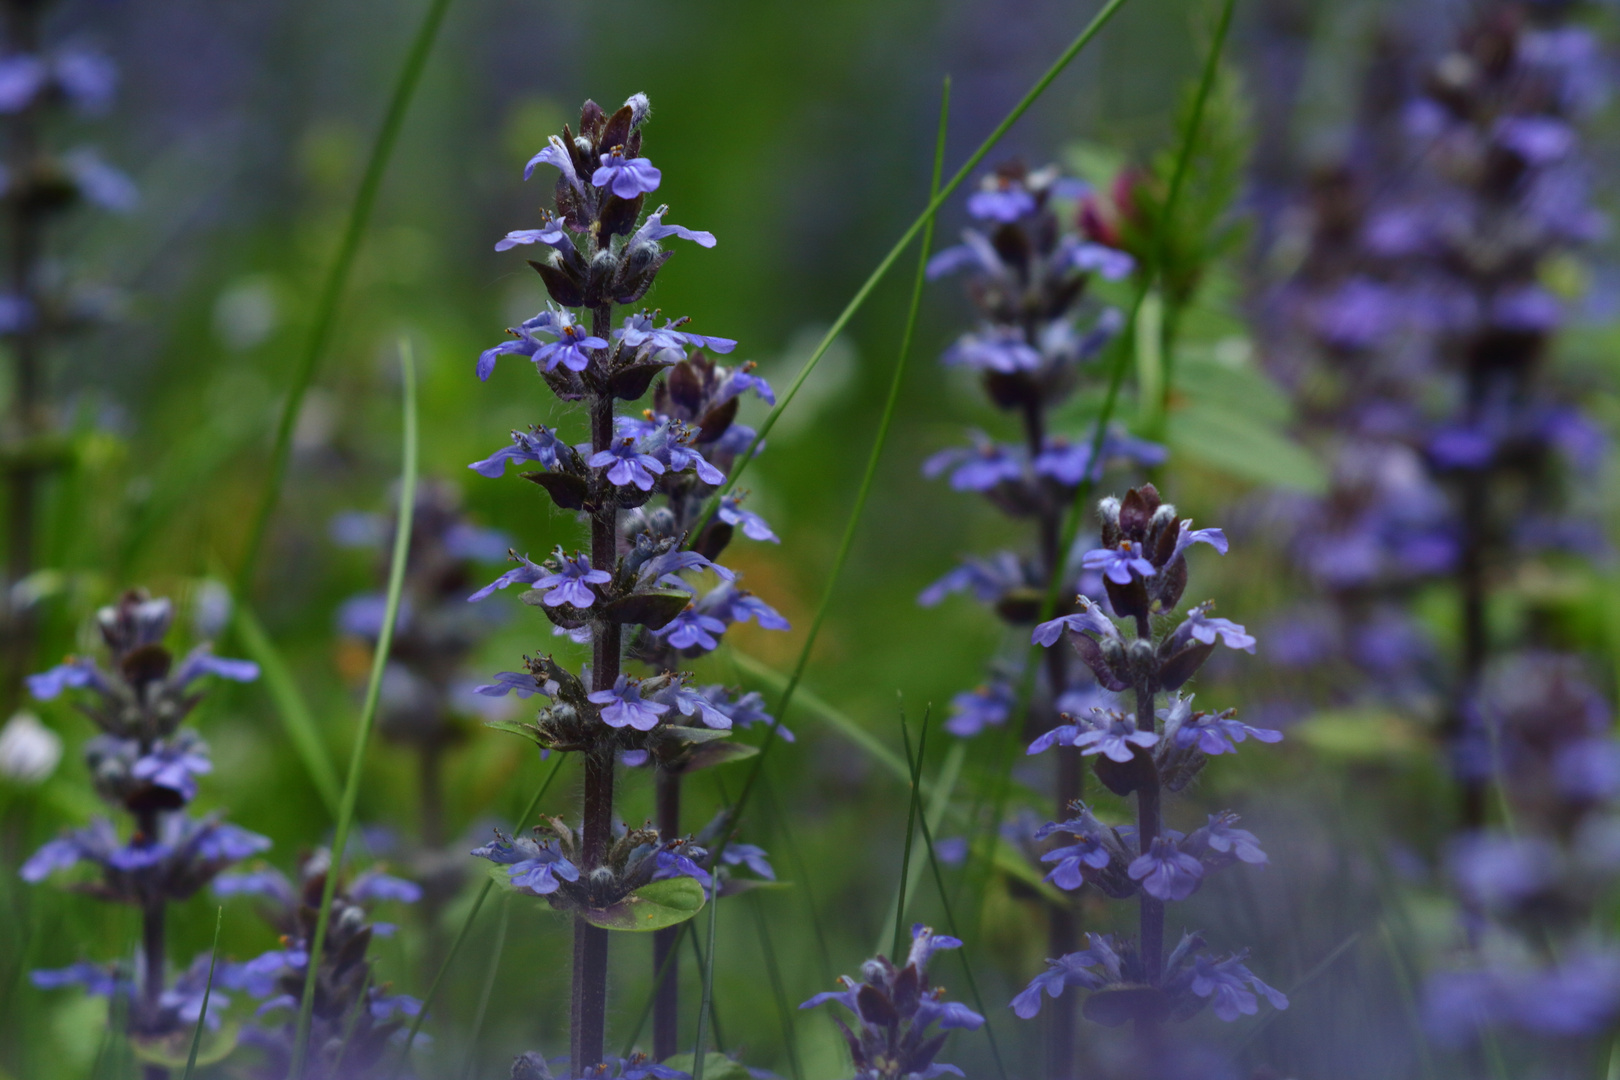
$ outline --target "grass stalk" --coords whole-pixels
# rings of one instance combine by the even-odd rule
[[[913,839],[915,833],[921,794],[920,780],[928,730],[929,712],[925,711],[919,738],[918,750],[911,768],[908,815],[896,901],[891,950],[889,954],[892,961],[899,963],[904,942],[907,889]],[[899,718],[901,734],[910,757],[910,738],[903,709]]]
[[[211,995],[212,983],[217,962],[219,937],[222,924],[223,910],[222,906],[216,910],[216,925],[211,948],[210,961],[200,1013],[193,1035],[188,1054],[187,1062],[182,1075],[182,1080],[191,1080],[196,1064],[203,1033],[206,1023]]]
[[[397,1080],[409,1058],[411,1050],[449,969],[462,948],[479,913],[494,885],[493,880],[486,880],[482,885],[426,992],[420,1008],[409,1029],[394,1067],[389,1074],[391,1080]],[[521,832],[533,815],[561,769],[567,755],[559,753],[551,770],[514,825],[514,835]]]
[[[314,935],[310,943],[288,1080],[301,1080],[308,1051],[316,983],[338,879],[357,804],[366,751],[377,712],[382,680],[391,648],[400,604],[412,529],[417,481],[417,411],[414,361],[408,339],[400,339],[403,398],[403,460],[398,513],[387,588],[385,614],[377,642],[342,797]]]
[[[293,378],[278,418],[271,455],[270,472],[254,517],[232,592],[239,602],[250,596],[255,567],[285,479],[292,448],[292,437],[300,409],[334,330],[339,304],[376,204],[377,198],[407,113],[450,5],[450,0],[430,0],[405,57],[350,209],[338,249],[319,293],[310,332],[294,369]]]

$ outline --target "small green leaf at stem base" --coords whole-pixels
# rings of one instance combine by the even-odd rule
[[[653,882],[637,890],[620,902],[605,909],[585,909],[580,912],[583,918],[592,925],[611,930],[646,932],[680,924],[697,914],[705,904],[705,888],[693,878],[680,877]]]

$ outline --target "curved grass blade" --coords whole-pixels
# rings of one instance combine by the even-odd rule
[[[284,659],[249,606],[239,597],[234,605],[238,636],[248,657],[258,664],[284,730],[318,794],[334,819],[338,816],[341,797],[339,781],[313,716]]]
[[[943,187],[938,187],[922,212],[885,256],[837,318],[761,426],[724,485],[711,496],[702,519],[705,523],[743,473],[758,447],[823,356],[914,238],[925,229],[931,233],[937,210],[1069,64],[1124,4],[1126,0],[1109,0]],[[701,534],[702,522],[693,535]]]
[[[929,712],[925,710],[917,753],[910,772],[910,793],[907,825],[896,900],[890,959],[898,961],[903,944],[905,912],[913,840],[921,797],[920,780],[928,729]],[[910,738],[903,710],[900,715],[900,727],[904,744],[910,757]]]
[[[951,804],[966,756],[966,743],[962,740],[954,740],[951,745],[934,781],[930,785],[924,782],[920,765],[918,769],[918,786],[929,796],[926,807],[919,805],[919,819],[931,830],[937,830],[947,815],[960,816],[960,811],[955,811]],[[915,904],[917,892],[913,886],[903,906],[896,904],[896,915],[892,926],[886,923],[880,940],[884,943],[897,936],[901,941],[896,950],[905,948],[904,938],[899,935],[907,924],[904,911]],[[909,861],[909,879],[916,880],[922,876],[927,851],[921,846],[915,846]]]
[[[460,1074],[460,1080],[470,1080],[476,1064],[478,1044],[503,952],[510,919],[511,895],[503,897],[496,936],[484,983],[481,990],[473,1024],[468,1037],[468,1047]]]
[[[786,992],[771,936],[770,929],[762,908],[763,894],[757,894],[749,905],[754,920],[756,933],[782,1030],[782,1037],[789,1061],[789,1067],[794,1080],[804,1080],[804,1071],[799,1051],[793,1011]]]
[[[1132,345],[1143,305],[1158,279],[1167,243],[1167,224],[1173,220],[1224,45],[1235,0],[1224,0],[1222,14],[1205,60],[1198,91],[1180,144],[1170,186],[1158,221],[1153,248],[1120,335],[1110,344],[1114,354],[1105,396],[1094,429],[1090,449],[1090,460],[1100,460],[1103,441],[1116,409],[1125,374],[1133,355]],[[1032,697],[1037,665],[1025,663],[1017,700],[1000,740],[994,774],[999,778],[988,828],[992,849],[1000,831],[1012,783],[1007,760],[1019,726],[1013,719],[1023,715]],[[1095,487],[1094,474],[1088,471],[1076,489],[1075,496],[1066,514],[1056,564],[1052,568],[1042,608],[1042,620],[1053,618],[1063,581],[1066,555],[1073,549],[1084,513]],[[982,916],[982,905],[993,864],[986,858],[980,871],[980,886],[976,912]],[[1163,390],[1168,394],[1173,386],[1167,369]]]
[[[415,368],[408,339],[400,339],[403,398],[403,463],[396,528],[387,588],[385,614],[375,650],[346,781],[339,808],[330,861],[309,954],[288,1075],[289,1080],[296,1080],[303,1075],[308,1048],[316,982],[337,883],[356,809],[365,756],[378,705],[383,674],[387,663],[399,610],[412,529],[417,481],[417,422]]]
[[[1178,204],[1191,164],[1194,148],[1209,98],[1219,71],[1219,62],[1231,24],[1236,0],[1224,0],[1194,99],[1183,143],[1168,190],[1163,214],[1155,235],[1153,263],[1145,277],[1151,281],[1162,269],[1173,223],[1172,215]],[[1159,416],[1167,413],[1171,395],[1174,361],[1173,351],[1165,349],[1160,357],[1162,378],[1160,387]],[[1152,337],[1156,344],[1159,340],[1158,327]]]
[[[704,951],[702,970],[703,977],[701,998],[694,1052],[692,1080],[703,1080],[705,1061],[708,1022],[712,1006],[714,964],[717,941],[718,877],[714,879],[715,887],[711,889],[707,947]]]
[[[212,983],[218,956],[218,945],[223,915],[223,906],[217,908],[216,917],[216,924],[210,956],[210,963],[199,1017],[194,1031],[182,1080],[191,1080],[196,1065],[203,1032],[206,1022],[211,995]]]
[[[309,337],[295,367],[292,382],[278,419],[266,486],[254,516],[247,545],[232,591],[239,601],[250,596],[254,570],[284,481],[290,457],[292,435],[301,406],[334,329],[338,306],[370,219],[405,117],[450,4],[450,0],[431,0],[408,50],[357,189],[337,251],[318,297]]]
[[[486,880],[482,885],[470,909],[432,980],[405,1038],[393,1070],[389,1074],[390,1080],[397,1080],[410,1056],[411,1050],[449,969],[462,947],[480,910],[494,886],[493,880]],[[521,832],[533,815],[566,760],[566,755],[559,753],[552,769],[515,824],[514,833]]]
[[[964,942],[963,947],[957,951],[975,1008],[985,1020],[984,1029],[1001,1080],[1009,1080],[994,1031],[991,1017],[973,974],[969,958],[970,945],[960,932],[938,860],[927,814],[921,817],[921,827],[928,860],[950,934]],[[922,747],[919,745],[917,757],[918,769],[920,773]],[[912,755],[908,736],[905,747],[908,760]],[[959,741],[954,749],[959,749],[962,745]]]
[[[896,410],[918,313],[935,224],[935,211],[940,201],[939,180],[942,170],[951,83],[948,76],[943,83],[931,185],[934,195],[927,210],[880,267],[841,316],[840,322],[847,321],[919,226],[924,232],[907,318],[885,406],[856,497],[816,611],[777,707],[774,720],[755,758],[741,792],[731,810],[733,821],[740,815],[761,775],[767,755],[777,740],[779,728],[805,670],[815,642],[831,604],[832,597],[853,544],[854,537],[874,483],[876,471]],[[788,392],[761,428],[766,431],[841,328],[837,323],[807,363]],[[1025,101],[980,150],[980,158],[1033,97],[1026,95]],[[1035,96],[1067,61],[1063,59],[1031,93]],[[754,449],[752,444],[740,459],[728,487]],[[1090,27],[1066,55],[1070,58],[1087,39]],[[717,862],[730,836],[723,837],[714,858]],[[1117,7],[1124,0],[1112,0],[1105,12]],[[959,172],[954,184],[966,173]]]

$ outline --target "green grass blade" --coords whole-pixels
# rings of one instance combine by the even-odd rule
[[[248,657],[258,664],[285,734],[308,774],[310,780],[332,817],[337,818],[341,796],[339,781],[311,711],[284,659],[249,606],[239,597],[234,604],[238,636]]]
[[[1144,276],[1149,282],[1158,275],[1163,265],[1170,231],[1173,226],[1173,213],[1178,204],[1190,168],[1193,152],[1211,91],[1219,71],[1219,63],[1232,20],[1236,0],[1224,0],[1197,89],[1181,147],[1167,192],[1164,208],[1155,236],[1153,262]],[[1162,381],[1160,387],[1159,415],[1167,414],[1171,395],[1174,361],[1173,350],[1165,349],[1162,355]],[[1158,340],[1157,329],[1154,336]]]
[[[396,527],[388,581],[384,621],[379,634],[337,818],[336,829],[315,930],[310,946],[288,1078],[296,1080],[303,1075],[309,1040],[316,981],[338,879],[357,804],[366,751],[376,715],[383,675],[389,656],[400,604],[412,529],[417,481],[417,422],[415,368],[408,339],[400,339],[403,398],[403,462]]]
[[[1111,344],[1113,355],[1105,396],[1091,440],[1090,459],[1099,460],[1108,425],[1116,410],[1125,375],[1133,357],[1133,344],[1142,308],[1157,279],[1167,238],[1166,225],[1172,222],[1202,121],[1207,98],[1224,46],[1233,0],[1225,0],[1222,17],[1206,58],[1198,94],[1183,135],[1166,200],[1160,215],[1152,253],[1133,298],[1123,330]],[[1033,695],[1037,666],[1026,662],[1017,699],[997,750],[996,773],[999,779],[988,828],[990,840],[986,850],[994,850],[1012,785],[1007,760],[1019,726],[1017,719],[1023,715]],[[1065,518],[1057,559],[1051,570],[1043,606],[1043,620],[1054,617],[1068,553],[1072,550],[1095,486],[1089,471],[1077,488]],[[987,857],[981,868],[979,896],[975,908],[980,916],[993,865]],[[1173,385],[1167,369],[1163,385],[1166,393]]]
[[[931,186],[934,198],[902,243],[890,253],[880,271],[870,279],[840,319],[846,321],[909,241],[910,235],[920,227],[924,231],[907,319],[885,405],[852,510],[848,519],[821,597],[790,677],[782,691],[775,714],[776,723],[771,726],[755,758],[733,811],[733,819],[739,816],[754,788],[769,752],[777,740],[778,731],[804,672],[848,556],[875,479],[876,471],[897,407],[907,359],[918,313],[935,223],[935,211],[940,201],[939,178],[942,171],[951,82],[947,76],[943,84]],[[766,430],[785,405],[821,354],[836,336],[840,326],[835,325],[761,429]],[[739,460],[732,477],[715,497],[719,497],[739,474],[761,436],[756,434],[754,442]],[[1111,0],[1110,8],[1116,7],[1124,0]],[[728,838],[722,838],[719,848],[723,851]],[[1089,39],[1083,33],[1078,45]],[[985,153],[992,143],[980,148]],[[902,766],[907,777],[911,770]],[[1053,70],[1046,81],[1056,76]]]
[[[476,1064],[478,1045],[503,952],[510,918],[511,896],[507,895],[502,900],[500,917],[491,957],[476,1009],[474,1021],[468,1036],[468,1047],[460,1074],[460,1080],[470,1080]]]
[[[790,699],[800,703],[820,720],[834,728],[902,782],[909,781],[910,770],[901,757],[854,719],[802,685],[795,685]],[[770,667],[755,657],[728,646],[728,656],[739,670],[785,699],[789,698],[790,677]]]
[[[756,933],[782,1030],[782,1035],[789,1062],[789,1067],[794,1080],[804,1080],[804,1071],[798,1047],[794,1013],[783,982],[768,923],[762,910],[763,893],[756,893],[749,905],[754,920]]]
[[[929,798],[926,808],[921,808],[920,820],[931,830],[937,830],[952,811],[951,801],[966,757],[966,741],[956,739],[951,745],[937,778],[931,785],[923,782],[919,766],[919,785]],[[880,940],[886,943],[899,936],[907,925],[904,911],[916,901],[916,892],[914,888],[903,907],[897,903],[893,925],[886,924]],[[916,846],[909,860],[909,879],[918,880],[922,876],[927,856],[924,846]]]
[[[921,775],[924,751],[926,744],[929,714],[925,710],[917,753],[910,772],[910,792],[907,823],[893,923],[890,959],[897,962],[902,954],[905,910],[913,841],[921,796]],[[910,739],[903,710],[900,715],[900,728],[903,742],[910,757]]]
[[[216,925],[211,948],[210,963],[199,1018],[195,1027],[182,1080],[191,1080],[195,1068],[201,1041],[207,1018],[213,978],[217,961],[219,937],[222,924],[223,910],[222,906],[216,910]]]
[[[282,487],[290,458],[292,435],[301,406],[335,326],[338,307],[369,222],[405,117],[450,4],[450,0],[431,0],[404,60],[354,198],[337,251],[317,299],[310,334],[294,368],[293,379],[279,416],[271,456],[270,472],[249,533],[249,537],[232,593],[240,600],[249,597],[256,563]]]
[[[367,997],[373,985],[373,976],[368,973],[362,984],[362,988],[357,1000],[357,1006],[351,1009],[345,1021],[341,1041],[332,1069],[332,1076],[343,1077],[342,1065],[361,1018],[366,1008]]]
[[[717,949],[717,931],[718,887],[710,889],[709,909],[708,942],[705,950],[701,969],[703,978],[701,998],[694,1052],[693,1080],[703,1080],[706,1049],[708,1022],[712,1005],[714,960]],[[718,856],[714,862],[718,866]],[[718,877],[713,881],[718,885]]]
[[[950,934],[965,943],[957,952],[975,1008],[985,1020],[984,1028],[1000,1080],[1009,1080],[995,1033],[991,1015],[987,1008],[972,971],[969,942],[960,932],[938,860],[928,816],[924,815],[921,823],[924,842],[932,875]],[[906,751],[908,758],[912,755],[908,741]],[[963,744],[958,742],[953,749],[960,749]],[[919,764],[921,759],[921,746],[918,755]]]
[[[767,435],[822,357],[918,233],[932,228],[936,211],[1002,138],[1123,5],[1126,0],[1109,0],[942,188],[937,188],[922,212],[885,256],[834,322],[761,426],[724,485],[709,499],[703,518],[704,522],[713,514],[721,498],[731,490],[752,459],[756,447]],[[693,535],[701,533],[701,525]]]
[[[707,1013],[713,1034],[713,1042],[717,1049],[723,1049],[727,1044],[724,1037],[719,1015],[717,1002],[711,993]],[[695,930],[687,936],[700,971],[704,970],[705,960],[705,952]]]
[[[493,881],[487,879],[481,886],[476,898],[432,980],[404,1040],[393,1070],[389,1074],[391,1080],[397,1080],[409,1058],[411,1050],[449,969],[458,955],[468,936],[477,916],[494,885]],[[559,753],[551,770],[514,825],[514,834],[520,833],[526,826],[560,771],[567,755]]]

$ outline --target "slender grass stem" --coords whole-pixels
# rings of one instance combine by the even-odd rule
[[[720,499],[731,490],[751,460],[758,444],[764,439],[823,356],[919,232],[931,233],[936,211],[1052,83],[1124,4],[1126,0],[1109,0],[1104,6],[971,155],[944,186],[936,189],[928,204],[881,261],[834,322],[762,425],[725,484],[710,498],[699,526],[692,535],[701,535],[702,526],[718,507]]]
[[[702,989],[697,1031],[694,1047],[693,1080],[703,1080],[708,1030],[708,1022],[712,1005],[714,966],[717,944],[718,877],[714,877],[709,900],[708,940],[701,968],[702,974]]]
[[[749,905],[754,920],[756,933],[782,1030],[782,1036],[793,1080],[804,1080],[804,1070],[799,1052],[793,1011],[785,989],[768,922],[762,909],[763,897],[757,893]]]
[[[511,896],[503,897],[495,940],[475,1013],[474,1021],[468,1036],[468,1045],[460,1075],[460,1080],[470,1080],[476,1065],[478,1045],[505,945],[510,916]]]
[[[912,764],[908,816],[897,895],[892,944],[890,954],[891,961],[899,962],[904,941],[904,924],[907,895],[907,888],[913,838],[915,832],[921,793],[920,779],[927,736],[929,713],[925,710],[916,757]],[[900,728],[905,746],[910,757],[910,738],[903,709],[900,714]]]
[[[400,605],[412,529],[417,481],[418,449],[415,368],[408,339],[400,339],[403,398],[403,463],[397,520],[387,588],[385,614],[378,637],[336,825],[336,829],[313,938],[309,945],[305,982],[302,993],[288,1080],[301,1080],[308,1051],[317,975],[321,961],[334,897],[357,804],[366,751],[378,707],[383,675],[391,648]]]
[[[929,864],[950,934],[965,943],[958,953],[970,994],[978,1011],[985,1019],[985,1032],[1001,1080],[1008,1080],[1008,1075],[993,1028],[991,1017],[975,979],[969,957],[969,943],[961,934],[939,864],[927,814],[923,815],[920,822]],[[917,755],[918,769],[920,774],[922,748],[920,744]],[[905,748],[908,759],[912,756],[908,737]]]
[[[391,1080],[397,1080],[409,1058],[414,1043],[436,998],[447,972],[459,953],[468,936],[476,918],[494,885],[494,881],[486,880],[482,885],[425,994],[421,1006],[408,1031],[397,1060],[389,1075]],[[546,778],[515,823],[514,834],[521,832],[533,815],[562,768],[566,755],[558,753],[556,761]]]
[[[431,0],[405,57],[359,184],[335,255],[318,297],[308,338],[294,368],[293,378],[278,418],[267,481],[252,522],[232,594],[242,600],[249,597],[256,565],[285,477],[292,449],[292,436],[300,409],[335,327],[339,303],[376,204],[377,198],[407,113],[452,0]]]
[[[211,995],[212,983],[218,956],[218,945],[223,916],[223,909],[221,905],[216,911],[216,925],[211,948],[209,968],[200,1013],[194,1030],[186,1064],[182,1076],[182,1080],[190,1080],[195,1069],[203,1033],[206,1023]]]

